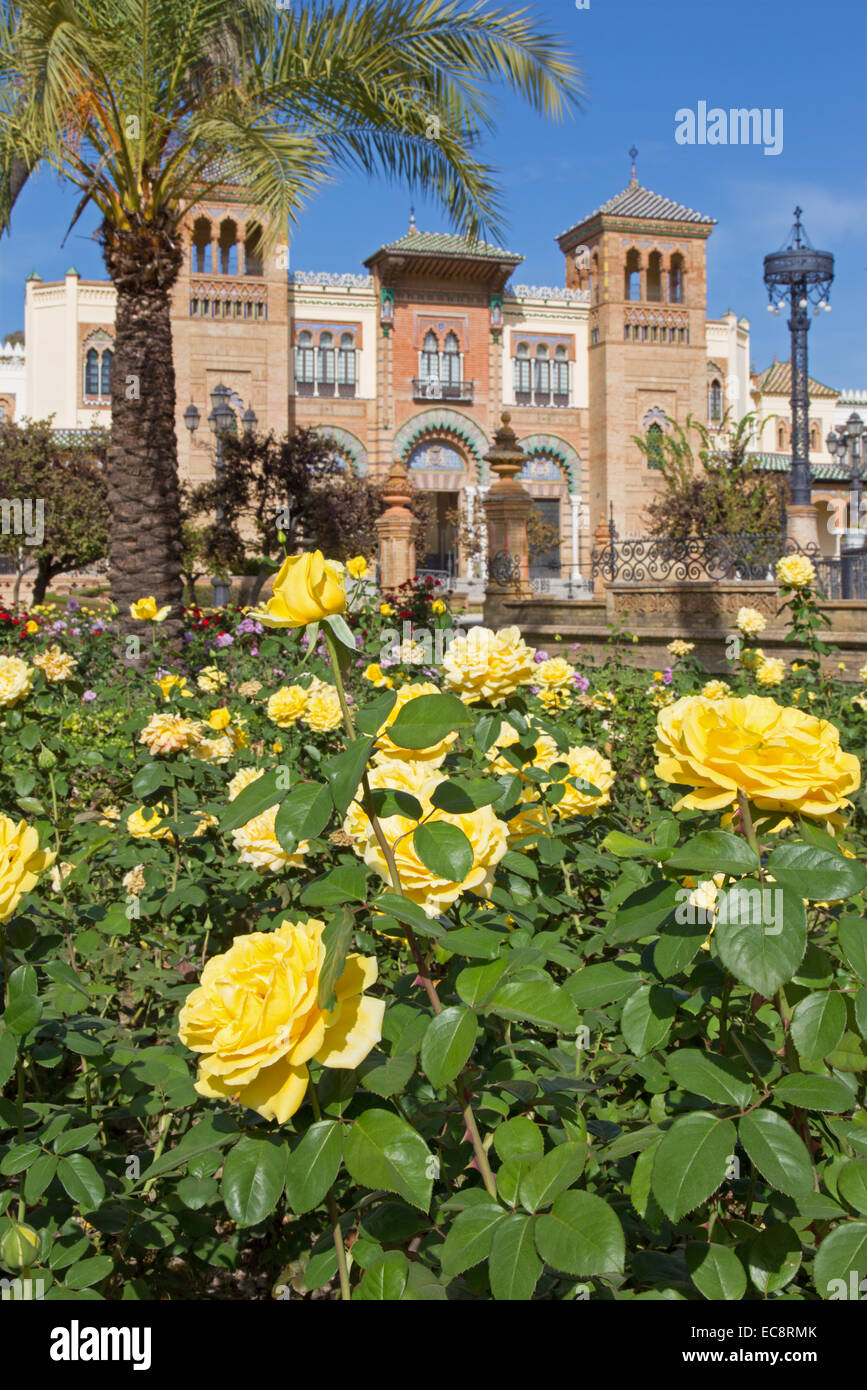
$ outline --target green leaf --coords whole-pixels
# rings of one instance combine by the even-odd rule
[[[853,1108],[855,1101],[853,1094],[843,1082],[836,1078],[800,1072],[796,1072],[783,1077],[775,1086],[774,1098],[787,1104],[806,1109],[835,1113],[843,1113]]]
[[[766,998],[772,998],[781,985],[791,979],[803,957],[807,942],[806,912],[801,898],[788,890],[747,879],[720,893],[717,899],[717,916],[714,942],[724,966],[735,978]]]
[[[538,880],[539,872],[535,863],[528,855],[509,850],[505,853],[499,863],[500,868],[516,874],[520,877],[534,881]]]
[[[544,1152],[544,1139],[537,1125],[527,1116],[517,1116],[500,1124],[494,1132],[493,1144],[500,1159],[504,1162],[514,1158],[540,1159]]]
[[[677,884],[658,880],[641,887],[629,895],[617,910],[613,928],[607,933],[607,940],[613,945],[629,942],[650,936],[657,932],[668,919],[673,917],[679,903]]]
[[[551,1211],[536,1218],[535,1235],[537,1250],[544,1261],[555,1270],[580,1278],[623,1272],[625,1245],[623,1230],[617,1217],[609,1205],[598,1196],[584,1191],[569,1191],[561,1194],[556,1200]]]
[[[368,1266],[354,1295],[354,1299],[362,1301],[401,1301],[406,1287],[409,1270],[409,1263],[402,1251],[392,1250],[387,1252]]]
[[[420,823],[424,817],[424,810],[418,799],[407,791],[391,788],[373,788],[371,794],[374,810],[380,821],[396,815]]]
[[[96,1122],[61,1132],[54,1141],[54,1150],[56,1154],[61,1155],[86,1147],[99,1132],[99,1128]]]
[[[846,899],[861,891],[867,884],[867,869],[860,862],[812,845],[785,843],[773,850],[767,861],[767,869],[777,881],[788,886],[800,896],[817,901]]]
[[[457,976],[456,987],[459,998],[470,1007],[475,1009],[484,1007],[493,995],[507,969],[507,962],[501,957],[485,965],[468,967],[462,970]]]
[[[632,992],[641,978],[638,968],[633,965],[614,962],[600,962],[588,966],[576,972],[567,979],[562,986],[580,1010],[595,1009],[616,1001]]]
[[[677,1007],[675,996],[671,990],[657,985],[642,985],[631,994],[623,1007],[620,1023],[621,1033],[629,1048],[637,1056],[643,1056],[662,1043],[670,1031]]]
[[[58,1176],[67,1194],[84,1214],[97,1210],[105,1197],[105,1185],[96,1167],[84,1154],[75,1153],[67,1157],[60,1158],[58,1165]]]
[[[861,981],[867,982],[867,921],[853,916],[841,916],[838,926],[838,938],[840,946],[847,963]]]
[[[22,1036],[34,1028],[41,1018],[42,1010],[42,1001],[34,994],[20,994],[12,997],[7,1005],[2,1017],[7,1029],[12,1033]]]
[[[449,1084],[461,1072],[472,1052],[476,1033],[476,1017],[470,1009],[460,1004],[445,1009],[431,1020],[424,1037],[421,1048],[421,1062],[423,1070],[434,1087],[439,1089]]]
[[[669,1219],[676,1222],[704,1202],[723,1182],[735,1150],[737,1137],[735,1128],[730,1120],[717,1118],[706,1112],[695,1112],[678,1118],[664,1135],[655,1153],[652,1175],[652,1192]]]
[[[365,902],[367,895],[367,876],[362,864],[340,864],[330,869],[324,876],[312,881],[302,893],[301,902],[306,906],[341,906],[349,899],[359,902]]]
[[[836,1070],[858,1073],[867,1069],[867,1049],[863,1040],[854,1033],[847,1030],[840,1041],[827,1056],[827,1063]]]
[[[107,1256],[95,1256],[78,1263],[69,1268],[64,1276],[64,1287],[71,1290],[80,1290],[89,1288],[109,1276],[113,1270],[113,1261]]]
[[[844,1299],[850,1297],[853,1274],[856,1292],[861,1281],[867,1274],[867,1222],[852,1222],[836,1227],[822,1242],[813,1265],[813,1283],[820,1297],[827,1299],[833,1296]],[[841,1281],[843,1287],[831,1288],[833,1281]]]
[[[475,722],[475,714],[457,696],[449,694],[421,695],[406,702],[387,731],[392,740],[398,747],[415,750],[427,748],[439,742],[450,733],[472,728]]]
[[[658,975],[663,979],[667,980],[685,971],[708,936],[711,922],[700,920],[703,914],[696,911],[694,921],[678,922],[676,917],[665,922],[653,949],[653,966]]]
[[[520,1184],[519,1197],[522,1205],[533,1213],[551,1204],[557,1196],[575,1182],[583,1170],[587,1155],[587,1144],[569,1141],[559,1144],[532,1167],[524,1176]]]
[[[375,740],[373,736],[356,738],[343,752],[326,760],[321,767],[328,783],[335,808],[340,815],[344,815],[356,794]]]
[[[786,1286],[797,1274],[802,1261],[801,1243],[794,1229],[787,1223],[776,1223],[765,1228],[758,1237],[751,1242],[748,1249],[748,1266],[751,1280],[757,1289],[764,1294],[775,1293]]]
[[[413,843],[415,851],[422,862],[435,876],[450,882],[462,882],[473,867],[474,855],[472,844],[460,827],[444,821],[420,825],[413,833]]]
[[[421,1135],[399,1116],[383,1109],[370,1109],[362,1113],[354,1122],[345,1139],[344,1162],[354,1180],[373,1190],[380,1189],[396,1192],[408,1202],[425,1212],[430,1206],[435,1161]]]
[[[348,952],[352,943],[355,920],[353,912],[347,907],[343,907],[329,918],[324,927],[321,940],[326,951],[319,976],[317,1001],[320,1008],[330,1011],[334,1009],[337,1003],[336,986],[344,971]]]
[[[322,623],[327,625],[339,643],[355,654],[357,649],[355,638],[344,617],[340,614],[333,613],[323,616]],[[315,638],[308,644],[311,648],[315,646]]]
[[[459,1213],[451,1225],[441,1248],[441,1261],[443,1273],[452,1278],[477,1264],[489,1255],[495,1231],[499,1224],[506,1219],[506,1214],[502,1207],[490,1201],[485,1201],[471,1206]]]
[[[532,981],[507,981],[499,985],[485,1010],[506,1018],[534,1024],[567,1033],[574,1032],[579,1024],[579,1016],[569,996],[551,980],[536,980]]]
[[[320,834],[330,819],[333,811],[330,789],[326,784],[311,781],[298,783],[281,802],[275,821],[275,834],[279,842],[287,853],[292,853],[302,841],[310,839]]]
[[[713,1243],[691,1242],[686,1246],[686,1265],[693,1283],[705,1299],[713,1301],[740,1301],[747,1289],[747,1276],[741,1263],[734,1251],[729,1247]]]
[[[647,858],[657,861],[660,857],[657,846],[653,844],[615,830],[608,833],[600,843],[600,849],[618,857],[633,858]]]
[[[28,1206],[35,1206],[53,1179],[57,1170],[58,1160],[54,1154],[46,1153],[39,1155],[29,1167],[26,1174],[23,1185],[23,1192],[25,1200]]]
[[[492,779],[478,780],[453,776],[435,788],[431,797],[431,805],[449,814],[464,814],[494,803],[502,793],[499,783]]]
[[[722,873],[738,876],[747,873],[753,873],[759,868],[759,860],[754,851],[742,837],[720,830],[700,832],[675,849],[665,861],[666,872],[690,875],[701,873],[717,874]]]
[[[762,1108],[742,1117],[739,1124],[739,1138],[751,1161],[770,1185],[794,1198],[814,1191],[813,1170],[810,1156],[803,1142],[788,1123],[776,1112],[767,1108]]]
[[[155,1160],[134,1185],[138,1185],[174,1169],[183,1167],[205,1153],[209,1153],[235,1141],[238,1135],[238,1129],[234,1120],[229,1115],[216,1115],[207,1117],[194,1124],[176,1147]]]
[[[801,1058],[807,1061],[827,1057],[839,1043],[846,1029],[847,1016],[845,1002],[842,996],[834,991],[823,990],[811,993],[799,1001],[793,1011],[790,1026],[791,1037]]]
[[[241,1227],[254,1226],[264,1219],[276,1206],[283,1191],[286,1166],[286,1144],[270,1136],[243,1135],[225,1159],[221,1183],[221,1192],[229,1217]]]
[[[228,833],[241,826],[280,802],[284,794],[284,788],[278,785],[278,777],[284,783],[288,770],[282,767],[272,769],[248,785],[229,803],[220,820],[221,832]]]
[[[838,1193],[850,1207],[863,1214],[867,1214],[867,1158],[858,1158],[848,1162],[842,1167],[837,1175],[837,1189]]]
[[[362,733],[369,736],[374,736],[378,734],[395,705],[397,696],[395,690],[385,690],[381,694],[358,710],[355,716],[356,728]]]
[[[17,1055],[17,1049],[16,1034],[10,1030],[4,1030],[0,1035],[0,1089],[4,1086],[16,1067]]]
[[[142,766],[132,779],[131,788],[133,796],[143,801],[163,788],[171,785],[173,781],[172,770],[167,764],[155,761]]]
[[[383,892],[377,897],[373,906],[383,913],[411,926],[416,933],[439,938],[445,934],[444,930],[435,920],[428,918],[423,908],[410,900],[392,892]]]
[[[679,1087],[717,1103],[734,1106],[742,1110],[747,1108],[755,1098],[754,1088],[746,1077],[742,1065],[696,1048],[681,1048],[669,1053],[666,1058],[666,1068]]]
[[[532,1218],[521,1214],[515,1214],[507,1217],[494,1228],[489,1257],[489,1280],[493,1298],[497,1301],[530,1301],[542,1270],[542,1264],[536,1252],[534,1222]]]

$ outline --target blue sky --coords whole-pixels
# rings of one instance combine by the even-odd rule
[[[863,83],[867,53],[867,4],[856,0],[729,0],[721,6],[698,0],[590,0],[586,9],[569,0],[530,0],[529,7],[543,25],[564,35],[586,77],[583,109],[559,127],[533,117],[515,100],[501,97],[496,132],[486,143],[485,156],[498,167],[509,221],[505,245],[527,257],[515,279],[528,284],[563,284],[563,259],[552,238],[627,185],[630,145],[637,145],[640,183],[718,220],[709,242],[708,311],[714,317],[730,307],[752,321],[752,357],[757,368],[789,353],[785,319],[767,314],[761,257],[784,243],[798,202],[810,240],[837,258],[831,313],[810,321],[810,374],[834,386],[867,388],[867,107]],[[97,218],[88,210],[61,248],[77,200],[44,175],[31,183],[15,207],[12,235],[0,241],[0,336],[23,325],[23,280],[34,266],[45,280],[59,278],[72,262],[86,278],[105,275],[98,248],[91,239]],[[293,268],[358,271],[365,256],[406,229],[412,198],[403,188],[353,176],[326,188],[304,214],[292,241]],[[753,107],[783,110],[783,151],[767,156],[760,145],[679,145],[675,140],[675,112],[705,101],[709,108]],[[448,218],[423,196],[415,195],[416,219],[423,230],[449,230]]]

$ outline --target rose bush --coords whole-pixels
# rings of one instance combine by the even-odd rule
[[[771,700],[742,658],[710,681],[688,642],[671,642],[671,666],[652,673],[630,666],[627,635],[613,634],[607,660],[595,667],[575,648],[535,652],[514,628],[435,643],[450,632],[448,607],[429,585],[386,596],[354,592],[339,569],[308,555],[279,575],[274,598],[255,612],[185,610],[183,650],[169,650],[156,606],[143,605],[140,651],[117,659],[110,612],[76,603],[0,621],[3,760],[0,787],[0,936],[4,994],[0,1041],[0,1265],[44,1280],[47,1299],[331,1298],[396,1301],[836,1298],[851,1276],[864,1277],[867,1043],[866,800],[859,769],[867,751],[867,700],[821,661],[787,664]],[[783,594],[802,631],[811,621],[809,586]]]

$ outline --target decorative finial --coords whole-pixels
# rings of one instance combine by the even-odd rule
[[[635,162],[639,152],[637,148],[633,145],[628,152],[629,155],[632,162],[631,175],[631,179],[633,182],[637,181],[636,168]]]
[[[414,207],[411,206],[410,213],[410,219],[409,232],[417,232],[417,227],[415,219],[415,212]]]

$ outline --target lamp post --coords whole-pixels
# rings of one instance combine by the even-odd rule
[[[217,481],[221,480],[224,463],[224,443],[227,437],[237,433],[237,420],[235,412],[229,403],[233,393],[222,383],[215,387],[210,396],[212,408],[207,418],[215,438],[216,450],[215,472]],[[214,607],[224,607],[228,604],[230,595],[229,585],[222,577],[215,575],[211,579]],[[191,402],[184,413],[184,422],[192,437],[199,425],[202,416],[195,404]],[[242,415],[242,424],[246,433],[252,431],[259,421],[251,406]],[[218,505],[215,515],[218,526],[223,517],[223,507]]]
[[[834,255],[811,248],[801,223],[801,208],[795,208],[795,223],[787,246],[764,257],[764,281],[769,293],[769,311],[778,314],[787,306],[790,314],[788,323],[791,339],[791,429],[792,451],[790,482],[791,507],[789,517],[795,539],[817,543],[815,511],[811,503],[812,478],[809,460],[808,424],[809,406],[807,360],[807,335],[810,325],[808,311],[810,304],[814,305],[814,316],[829,311],[828,296],[834,276]]]

